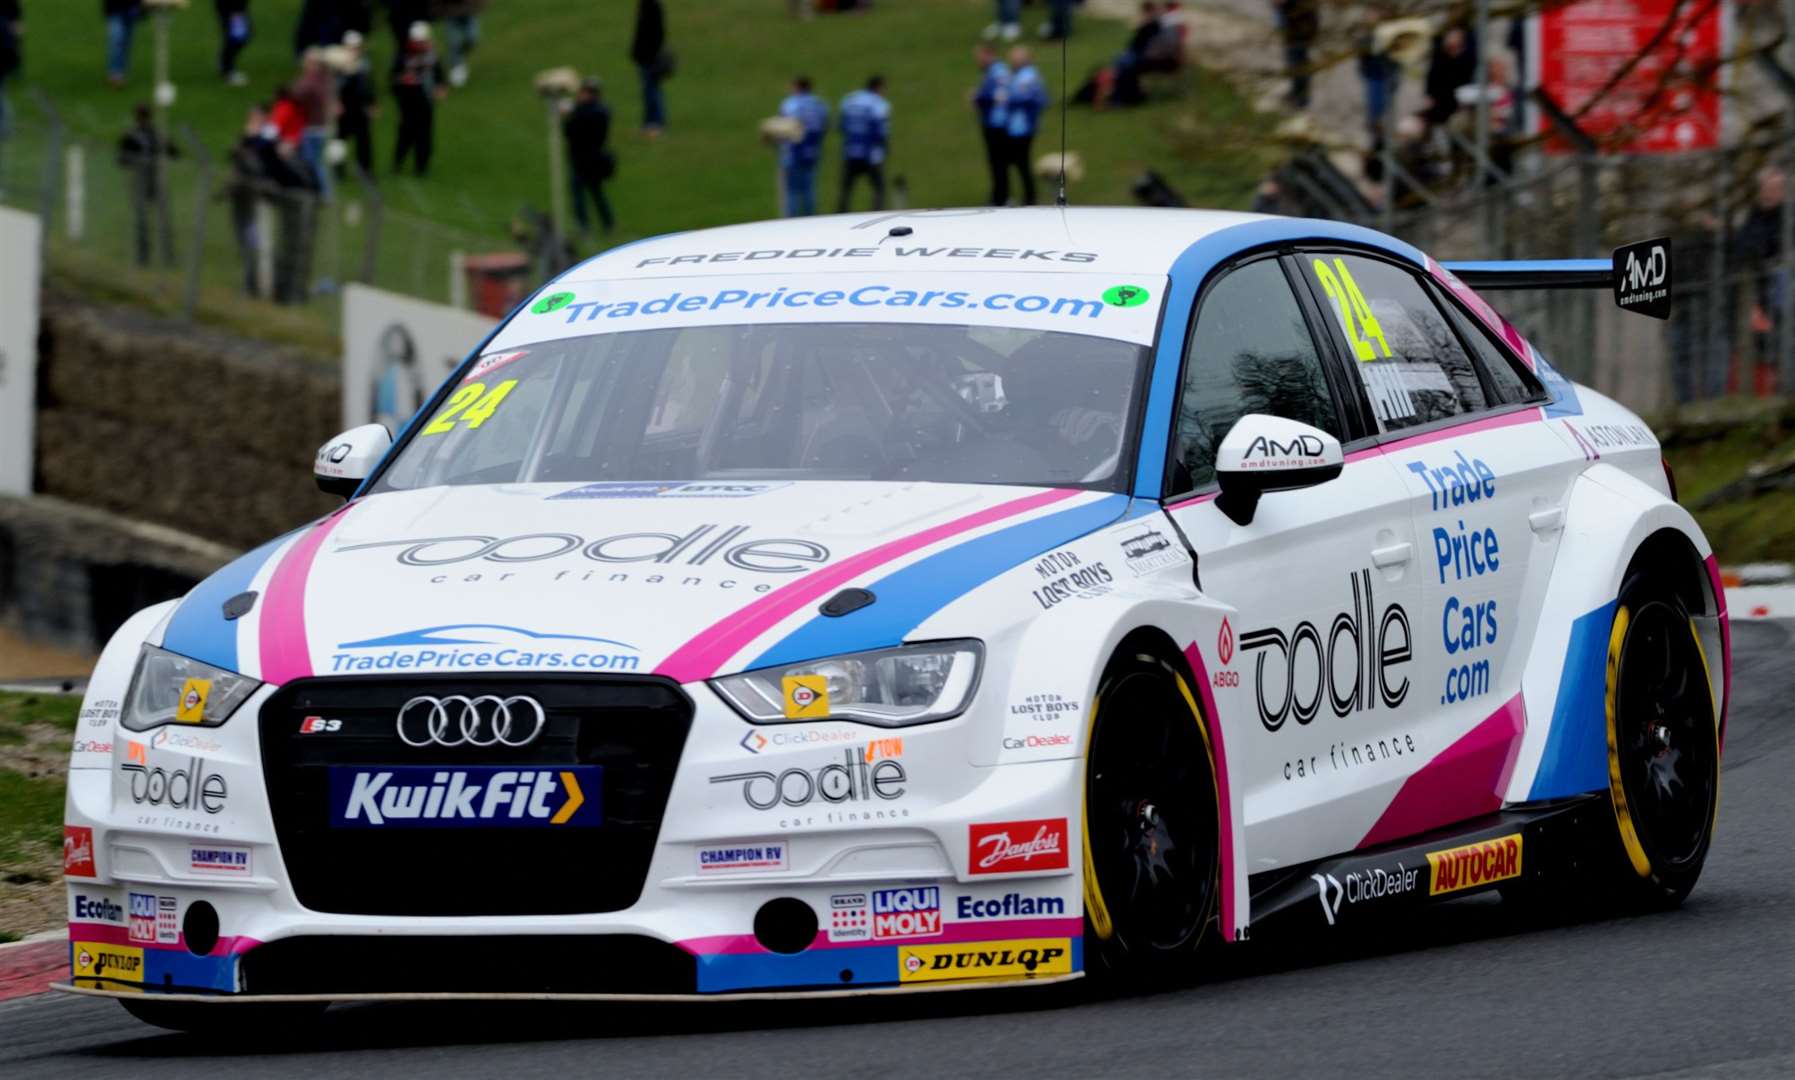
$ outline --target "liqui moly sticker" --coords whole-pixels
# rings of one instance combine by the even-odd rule
[[[970,825],[970,874],[1012,873],[1067,868],[1069,864],[1067,844],[1067,819],[1060,818]]]

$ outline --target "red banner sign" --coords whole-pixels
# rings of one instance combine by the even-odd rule
[[[1653,154],[1712,149],[1720,144],[1722,121],[1721,62],[1724,33],[1725,0],[1581,0],[1543,12],[1535,19],[1531,60],[1537,67],[1539,85],[1607,152]],[[1555,136],[1545,143],[1549,152],[1567,152],[1570,145]],[[1551,123],[1540,114],[1538,130],[1551,134]]]

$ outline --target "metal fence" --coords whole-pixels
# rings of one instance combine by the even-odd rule
[[[1495,172],[1482,186],[1475,182],[1474,150],[1464,132],[1439,130],[1426,165],[1386,152],[1382,195],[1345,176],[1320,149],[1300,156],[1284,168],[1284,185],[1307,212],[1358,222],[1400,236],[1440,259],[1601,257],[1623,244],[1661,235],[1673,238],[1675,300],[1671,320],[1663,323],[1624,313],[1601,291],[1516,291],[1494,297],[1498,307],[1566,374],[1647,413],[1659,413],[1694,402],[1734,395],[1771,395],[1795,387],[1795,261],[1787,202],[1795,193],[1795,172],[1789,159],[1795,145],[1781,127],[1751,133],[1725,150],[1656,157],[1586,154],[1555,156],[1528,152],[1507,172]],[[1763,200],[1759,180],[1767,168],[1791,177],[1779,199]]]
[[[467,295],[460,273],[461,257],[517,246],[509,238],[455,229],[390,205],[379,188],[351,162],[328,202],[312,189],[249,180],[232,163],[233,145],[209,144],[183,124],[160,134],[165,152],[154,156],[122,152],[123,120],[110,132],[70,121],[44,95],[14,93],[10,134],[0,142],[0,202],[36,213],[45,222],[43,257],[53,279],[74,288],[130,298],[190,319],[201,312],[226,322],[285,319],[313,335],[333,333],[340,319],[339,287],[352,280],[437,302],[456,302]]]

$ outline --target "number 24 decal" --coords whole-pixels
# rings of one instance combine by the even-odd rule
[[[488,390],[483,383],[475,382],[467,383],[456,389],[447,406],[420,434],[426,436],[448,433],[456,428],[458,423],[469,429],[477,429],[488,419],[517,384],[515,378],[500,383]]]
[[[1380,325],[1342,258],[1336,258],[1331,268],[1325,259],[1317,258],[1312,261],[1315,275],[1339,314],[1347,337],[1360,362],[1369,362],[1393,356]],[[1374,339],[1381,350],[1381,357],[1371,343]]]

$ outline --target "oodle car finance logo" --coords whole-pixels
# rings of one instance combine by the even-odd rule
[[[642,661],[635,646],[615,640],[585,635],[544,633],[496,624],[450,624],[338,644],[330,662],[333,674],[394,670],[455,670],[524,668],[538,670],[603,671],[635,671]]]

